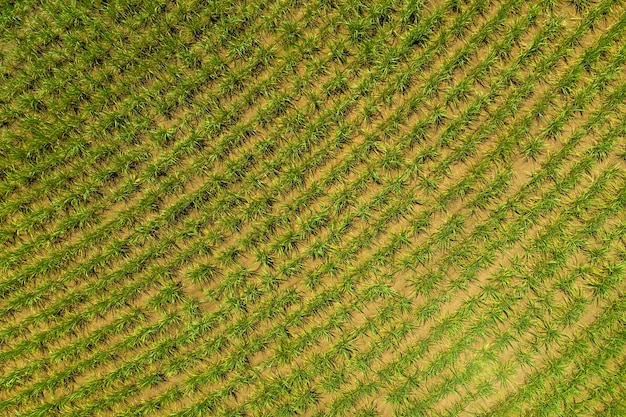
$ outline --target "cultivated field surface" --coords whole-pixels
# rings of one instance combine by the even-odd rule
[[[626,416],[626,2],[617,0],[116,0],[25,0],[0,2],[0,417],[134,417],[279,417]]]

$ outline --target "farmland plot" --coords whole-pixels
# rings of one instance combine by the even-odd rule
[[[626,416],[626,6],[617,0],[444,0],[310,1],[136,0],[108,3],[29,0],[0,6],[0,416],[540,416]]]

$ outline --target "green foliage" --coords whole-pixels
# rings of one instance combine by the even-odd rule
[[[23,1],[1,6],[0,117],[0,415],[231,416],[536,415],[622,415],[624,370],[625,152],[624,82],[626,14],[619,1],[442,1],[381,0],[368,4],[332,0],[249,2],[186,0],[174,3],[132,0],[109,4]]]

